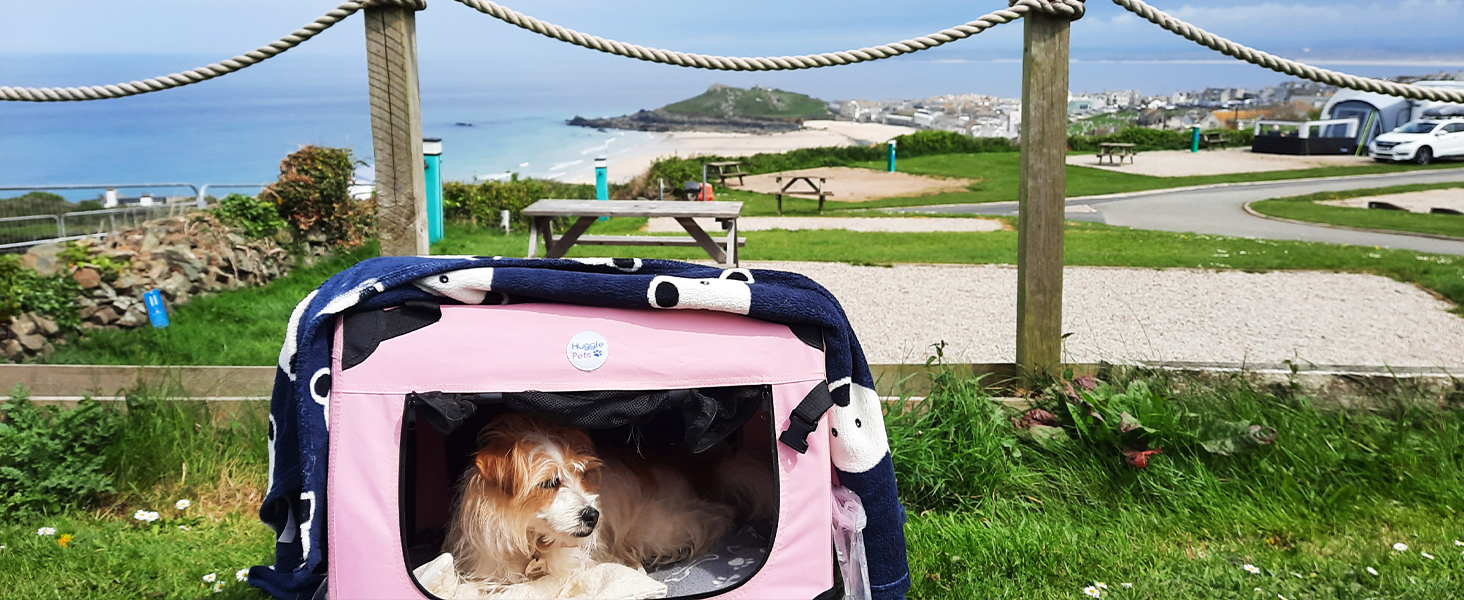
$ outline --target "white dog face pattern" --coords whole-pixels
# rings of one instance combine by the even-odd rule
[[[732,277],[695,279],[669,276],[655,276],[647,289],[647,299],[652,307],[663,309],[700,309],[747,315],[750,311],[751,303],[750,273],[747,280]]]
[[[873,468],[890,451],[886,434],[879,396],[875,390],[847,382],[849,402],[847,406],[836,405],[830,408],[828,421],[831,428],[831,456],[834,466],[844,472],[861,473]]]

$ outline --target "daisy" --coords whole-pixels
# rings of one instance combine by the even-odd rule
[[[140,509],[134,513],[133,518],[140,521],[147,522],[152,522],[158,520],[160,517],[159,513],[155,511],[148,511]]]
[[[1454,540],[1454,545],[1464,547],[1464,541],[1458,540]]]
[[[1262,571],[1259,568],[1251,564],[1248,563],[1243,565],[1243,569],[1248,572],[1254,574],[1258,574]]]
[[[191,505],[191,500],[187,499],[179,499],[175,504],[175,508],[180,511],[189,508]]]
[[[1430,560],[1434,560],[1435,558],[1434,556],[1426,552],[1421,552],[1421,556],[1425,558]]]
[[[54,527],[42,527],[37,530],[37,536],[54,536],[56,531]]]
[[[1379,575],[1378,571],[1377,571],[1372,567],[1367,567],[1366,570],[1369,574],[1376,576]]]
[[[1121,583],[1120,585],[1125,588],[1132,588],[1134,584],[1130,583]]]
[[[244,567],[236,572],[236,581],[243,582],[247,581],[249,569]]]
[[[1100,590],[1104,590],[1108,589],[1108,587],[1105,583],[1101,582],[1096,582],[1092,585]]]
[[[1083,589],[1083,593],[1088,596],[1094,598],[1101,598],[1101,591],[1096,587],[1092,586],[1088,586]]]
[[[203,576],[202,580],[206,583],[211,583],[215,582],[217,578],[216,573],[210,573],[204,576]]]
[[[1400,542],[1393,545],[1393,549],[1399,552],[1404,552],[1408,550],[1408,546],[1404,543]]]
[[[224,587],[224,582],[220,581],[215,583],[211,590],[215,593],[219,593],[223,591]]]

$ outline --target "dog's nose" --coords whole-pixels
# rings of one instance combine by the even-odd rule
[[[586,507],[581,511],[580,516],[583,523],[589,528],[593,528],[597,525],[600,514],[598,510],[592,507]]]

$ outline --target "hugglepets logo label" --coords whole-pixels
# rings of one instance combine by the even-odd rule
[[[574,367],[582,371],[592,371],[601,367],[608,358],[609,352],[608,343],[603,336],[594,331],[586,330],[573,335],[566,348],[566,354],[569,361]]]

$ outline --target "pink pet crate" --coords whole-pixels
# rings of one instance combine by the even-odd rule
[[[383,311],[347,316],[336,330],[327,416],[329,426],[328,597],[333,600],[434,598],[415,581],[411,570],[438,554],[459,474],[467,467],[477,430],[505,408],[480,409],[448,436],[422,424],[426,417],[442,420],[442,414],[420,415],[411,399],[430,392],[465,398],[493,397],[532,391],[567,395],[696,390],[723,398],[757,399],[727,439],[761,446],[775,467],[780,510],[772,523],[747,524],[708,556],[651,573],[668,584],[668,599],[818,599],[843,597],[843,587],[833,555],[830,427],[822,423],[807,436],[807,451],[802,454],[775,440],[788,428],[791,412],[807,396],[827,392],[822,341],[818,334],[731,314],[702,311],[653,311],[538,303],[501,306],[442,306],[436,322],[417,322]]]

